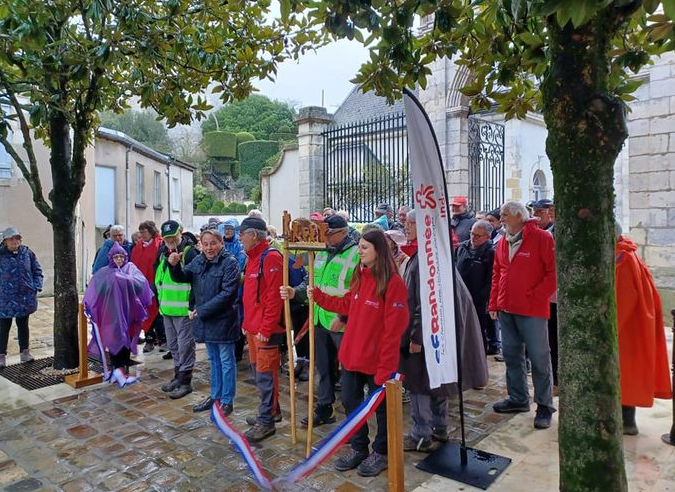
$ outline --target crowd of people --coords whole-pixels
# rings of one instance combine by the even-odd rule
[[[250,442],[259,442],[274,434],[282,416],[279,400],[279,380],[284,350],[297,350],[296,375],[301,382],[307,380],[309,350],[306,333],[310,322],[314,324],[317,401],[301,424],[330,425],[338,421],[337,392],[347,415],[358,407],[366,397],[397,371],[403,374],[412,423],[404,439],[404,451],[431,452],[448,440],[448,397],[468,388],[484,389],[488,381],[487,356],[493,355],[506,366],[507,397],[492,406],[498,414],[530,411],[528,375],[531,371],[536,406],[535,429],[550,428],[558,384],[555,247],[554,243],[555,209],[551,199],[524,204],[511,201],[492,211],[471,213],[466,196],[453,198],[451,226],[456,272],[456,328],[460,332],[463,388],[454,383],[431,389],[424,354],[416,217],[416,210],[404,206],[396,211],[386,203],[375,207],[375,220],[358,231],[349,221],[349,213],[329,208],[295,220],[309,228],[312,221],[325,223],[325,249],[316,254],[310,283],[307,253],[291,252],[290,269],[301,277],[290,285],[283,285],[284,259],[275,229],[254,209],[244,221],[210,219],[198,235],[184,231],[179,223],[169,219],[158,228],[151,220],[140,223],[136,241],[127,241],[122,225],[111,226],[96,256],[83,304],[100,329],[100,340],[90,343],[91,352],[108,352],[111,364],[110,381],[124,387],[137,381],[129,372],[130,358],[144,333],[146,353],[158,345],[169,350],[162,358],[173,361],[173,377],[160,388],[175,400],[191,393],[196,343],[205,343],[210,369],[210,393],[192,408],[195,413],[208,410],[218,401],[226,417],[234,410],[237,385],[237,365],[245,347],[259,397],[258,411],[245,420],[250,426],[245,435]],[[649,273],[628,238],[617,235],[617,297],[639,293],[644,302],[619,302],[619,334],[625,433],[636,433],[635,406],[651,406],[653,398],[671,396],[660,303]],[[28,316],[37,309],[36,296],[43,284],[40,265],[15,228],[5,230],[0,251],[0,367],[5,365],[7,338],[13,317],[17,322],[22,362],[32,360],[28,347]],[[338,471],[356,469],[360,476],[376,476],[387,468],[386,406],[382,403],[376,411],[377,433],[371,445],[366,424],[351,437],[349,449],[333,464]],[[285,347],[284,301],[290,300],[296,338],[294,347]],[[640,363],[657,369],[638,378],[626,374],[635,372],[635,350],[626,347],[650,343],[640,354]],[[314,303],[314,319],[308,319],[309,303]],[[638,315],[650,306],[646,320]],[[641,333],[650,331],[648,343]]]

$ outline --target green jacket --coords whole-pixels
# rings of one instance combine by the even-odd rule
[[[358,253],[358,246],[348,237],[339,252],[335,253],[323,251],[318,252],[315,258],[314,279],[316,287],[320,288],[322,292],[334,296],[342,297],[348,292],[353,274],[359,264],[360,259]],[[324,310],[315,303],[314,308],[314,324],[321,324],[324,328],[329,328],[331,323],[337,316],[337,314]]]
[[[189,315],[190,305],[191,284],[175,282],[171,277],[168,263],[166,258],[162,255],[158,266],[156,270],[155,282],[160,314],[167,316],[184,317]],[[189,245],[183,253],[182,262],[190,247]]]

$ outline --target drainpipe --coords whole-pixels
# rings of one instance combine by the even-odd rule
[[[171,197],[171,165],[172,157],[170,157],[166,164],[167,186],[167,212],[168,216],[167,220],[172,220]]]
[[[126,149],[125,164],[125,195],[126,193],[125,202],[125,233],[128,241],[130,237],[130,226],[129,226],[131,215],[131,201],[130,197],[131,193],[130,188],[130,175],[129,156],[133,149],[133,145],[131,145]]]

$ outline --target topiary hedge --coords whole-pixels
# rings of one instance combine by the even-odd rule
[[[251,133],[247,132],[238,132],[237,134],[236,132],[237,141],[237,145],[238,145],[244,142],[251,141],[255,140],[255,136]]]
[[[232,132],[218,131],[205,133],[203,136],[203,145],[205,153],[210,157],[228,158],[235,159],[237,156],[237,134]]]
[[[239,159],[241,166],[241,173],[250,176],[258,181],[260,170],[265,167],[268,159],[278,153],[280,144],[276,141],[256,140],[255,141],[245,142],[238,146],[239,155]]]

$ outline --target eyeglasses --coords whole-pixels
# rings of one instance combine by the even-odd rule
[[[476,238],[488,236],[487,234],[479,234],[472,232],[470,232],[470,236],[472,237],[476,237]]]

